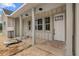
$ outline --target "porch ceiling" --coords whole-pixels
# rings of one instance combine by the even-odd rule
[[[27,12],[28,10],[40,4],[41,3],[25,3],[25,4],[20,7],[20,8],[10,15],[8,15],[6,16],[15,17],[13,18],[17,17],[23,13]]]

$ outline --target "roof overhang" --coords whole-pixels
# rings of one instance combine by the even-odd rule
[[[6,15],[9,17],[14,17],[15,18],[22,14],[26,12],[30,9],[35,7],[41,3],[24,3],[23,5],[10,15]]]

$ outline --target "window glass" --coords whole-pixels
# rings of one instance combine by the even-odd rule
[[[31,30],[31,21],[28,21],[29,30]]]
[[[46,24],[46,30],[50,30],[50,24]]]
[[[58,21],[63,20],[63,15],[59,15],[61,16],[57,16],[55,17],[55,21]]]
[[[50,17],[46,17],[45,19],[45,23],[50,23]]]
[[[46,17],[45,20],[45,30],[50,30],[50,17]]]
[[[38,30],[38,20],[35,20],[35,30]]]
[[[14,31],[8,31],[8,38],[13,38],[14,36]]]
[[[39,20],[35,20],[35,29],[38,30],[42,30],[42,19],[37,19]]]
[[[38,25],[38,30],[42,30],[42,25]]]
[[[42,24],[42,19],[38,19],[38,24]]]
[[[42,30],[42,19],[38,19],[38,30]]]

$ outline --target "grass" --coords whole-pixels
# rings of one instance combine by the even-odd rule
[[[2,35],[2,30],[0,30],[0,35]]]

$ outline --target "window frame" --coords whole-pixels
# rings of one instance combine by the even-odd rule
[[[30,19],[28,22],[28,30],[31,30],[31,23],[32,23]]]
[[[44,19],[40,18],[36,20],[35,21],[35,30],[41,30],[39,31],[43,30],[43,20]],[[39,26],[41,26],[41,29],[39,29]],[[38,21],[41,20],[41,22]]]
[[[50,28],[50,17],[49,16],[44,18],[44,25],[45,27],[44,30],[46,30],[46,31],[50,31],[51,28]],[[46,26],[48,26],[49,28],[47,29]],[[46,20],[49,20],[47,23]],[[46,18],[47,18],[47,19]],[[48,18],[49,18],[49,19]]]

